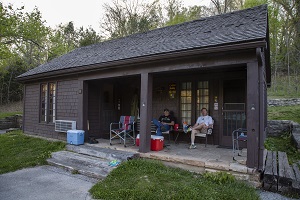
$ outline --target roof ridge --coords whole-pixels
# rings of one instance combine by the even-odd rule
[[[251,10],[258,10],[258,8],[263,8],[267,7],[267,4],[262,4],[264,5],[261,5],[250,8],[239,10],[234,11],[222,14],[215,15],[197,19],[180,23],[178,24],[167,26],[161,27],[146,31],[142,32],[136,33],[122,37],[118,38],[114,38],[110,39],[97,43],[90,45],[89,46],[95,45],[97,46],[104,43],[114,42],[120,40],[141,35],[143,35],[146,33],[154,32],[162,30],[167,29],[174,27],[182,26],[182,25],[194,23],[198,21],[204,21],[208,19],[211,19],[216,18],[222,16],[230,15],[235,14],[241,12],[243,12]],[[81,49],[88,46],[86,46],[82,47],[80,47],[73,50],[71,52],[78,49]]]

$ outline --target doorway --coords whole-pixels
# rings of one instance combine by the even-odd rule
[[[233,130],[240,128],[246,128],[246,114],[245,110],[246,110],[246,79],[236,79],[234,80],[223,80],[223,95],[222,118],[222,132],[220,140],[220,145],[225,146],[232,146],[232,134]]]

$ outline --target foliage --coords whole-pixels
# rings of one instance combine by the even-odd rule
[[[297,76],[277,76],[276,78],[276,82],[274,82],[268,90],[268,96],[272,98],[299,98],[300,96],[300,86],[299,88],[300,82],[300,77],[299,75]],[[274,75],[273,78],[274,80]]]
[[[101,24],[102,29],[107,33],[109,38],[117,38],[127,36],[135,33],[144,32],[158,27],[158,25],[160,18],[160,8],[157,0],[150,3],[144,3],[144,1],[134,1],[120,0],[122,1],[113,0],[112,5],[108,4],[104,4],[103,9],[104,7],[105,13],[104,18]]]
[[[82,47],[82,46],[86,46],[97,43],[101,42],[101,36],[99,36],[96,32],[96,31],[91,28],[85,29],[84,31],[83,27],[80,27],[78,32],[79,36],[79,46]]]
[[[112,171],[104,181],[99,182],[91,188],[90,192],[92,193],[93,198],[102,199],[258,199],[255,189],[241,182],[228,178],[215,178],[215,180],[221,180],[222,184],[217,181],[217,183],[211,180],[211,176],[207,179],[199,175],[194,174],[190,172],[176,168],[165,167],[161,162],[136,159],[123,163]],[[225,177],[222,173],[221,176]]]
[[[203,16],[205,16],[205,10],[203,6],[195,6],[187,8],[182,6],[182,2],[177,0],[168,0],[168,4],[165,7],[165,9],[167,13],[167,18],[165,19],[164,26],[174,25],[177,24],[201,18]]]
[[[286,134],[283,134],[279,137],[270,137],[266,138],[265,143],[264,145],[266,149],[273,151],[279,151],[286,152],[288,157],[289,163],[295,163],[299,161],[300,159],[300,154],[294,144],[290,133],[284,133]]]
[[[220,14],[221,14],[234,11],[240,9],[242,5],[239,5],[244,1],[228,0],[211,0],[211,1],[214,6],[213,10],[212,8],[213,15]]]
[[[100,41],[101,37],[91,28],[85,30],[82,28],[76,30],[72,21],[65,25],[59,25],[57,29],[51,29],[45,25],[45,21],[43,21],[42,16],[38,8],[34,8],[32,12],[24,12],[24,7],[19,8],[15,8],[10,4],[5,6],[0,1],[0,84],[0,105],[6,104],[12,102],[21,100],[23,93],[23,86],[15,80],[17,76],[54,58],[64,54],[78,47],[95,43]]]
[[[21,131],[14,131],[9,133],[3,134],[0,135],[0,161],[1,159],[0,166],[0,174],[18,170],[24,168],[38,165],[42,165],[46,164],[46,159],[50,157],[51,152],[62,150],[66,147],[64,142],[57,142],[49,141],[24,135]]]
[[[218,184],[222,185],[220,184],[225,184],[230,182],[231,183],[235,181],[234,175],[233,177],[231,174],[224,172],[222,172],[214,173],[207,172],[203,174],[203,177],[208,180],[209,180],[214,183]]]
[[[296,105],[292,106],[282,106],[272,107],[268,107],[268,120],[292,120],[292,121],[300,123],[300,114],[299,116],[300,110],[300,105]]]

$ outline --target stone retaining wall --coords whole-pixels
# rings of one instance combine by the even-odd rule
[[[300,105],[300,98],[292,98],[290,99],[268,99],[267,103],[269,107],[270,106],[285,106],[296,105]]]
[[[15,116],[11,116],[4,118],[6,119],[0,119],[0,130],[2,130],[12,128],[21,128],[22,126],[22,115],[13,115]]]
[[[299,151],[300,149],[300,126],[298,123],[288,120],[269,120],[267,123],[268,130],[267,133],[267,137],[270,136],[279,136],[284,133],[288,132],[292,134],[292,139],[296,145]]]
[[[282,134],[287,132],[291,132],[292,128],[292,121],[290,120],[268,120],[267,123],[268,132],[267,130],[267,136],[272,136],[276,137],[281,135]]]
[[[298,123],[292,122],[293,129],[292,130],[292,136],[293,136],[292,138],[295,143],[297,148],[298,148],[299,151],[300,149],[300,125]]]

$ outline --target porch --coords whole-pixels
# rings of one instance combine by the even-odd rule
[[[214,172],[221,171],[230,173],[236,177],[237,179],[244,180],[248,182],[256,187],[260,187],[260,173],[255,169],[246,167],[247,153],[247,149],[241,149],[241,156],[235,156],[235,162],[233,159],[233,153],[231,148],[222,148],[218,145],[214,145],[208,144],[205,148],[205,143],[196,143],[197,147],[196,149],[189,149],[189,143],[185,142],[176,143],[176,145],[172,140],[169,144],[167,140],[165,142],[166,146],[160,151],[151,151],[144,153],[139,152],[139,147],[131,145],[134,141],[128,141],[126,148],[123,144],[119,144],[116,138],[112,145],[109,144],[109,140],[105,139],[96,139],[99,143],[95,144],[91,144],[85,143],[85,145],[110,149],[130,152],[139,154],[140,157],[150,159],[158,160],[162,161],[165,165],[173,167],[177,167],[198,173],[209,172]]]

